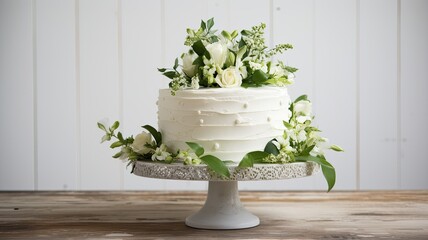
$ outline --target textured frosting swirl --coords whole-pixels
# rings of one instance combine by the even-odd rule
[[[179,149],[189,149],[185,142],[197,142],[205,148],[205,154],[211,154],[223,160],[230,160],[239,162],[245,154],[251,151],[263,150],[266,143],[272,139],[282,135],[284,129],[283,120],[288,120],[292,114],[289,110],[290,98],[286,88],[274,87],[262,87],[258,88],[212,88],[193,90],[178,90],[175,96],[171,96],[170,89],[163,89],[159,90],[158,109],[158,125],[163,137],[163,142],[169,147],[171,152],[175,152]]]

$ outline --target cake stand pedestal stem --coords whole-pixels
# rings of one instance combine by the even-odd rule
[[[186,218],[186,225],[194,228],[207,229],[241,229],[254,227],[260,224],[259,218],[246,210],[243,206],[240,201],[238,189],[238,181],[209,181],[208,192],[207,199],[204,206],[196,213]]]

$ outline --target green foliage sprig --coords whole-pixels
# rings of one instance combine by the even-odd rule
[[[313,117],[311,111],[311,104],[306,95],[302,95],[295,100],[290,106],[290,110],[292,114],[289,120],[284,122],[285,130],[283,136],[269,141],[266,145],[264,151],[258,151],[247,153],[239,164],[239,167],[251,167],[257,163],[280,163],[305,162],[313,162],[320,165],[328,186],[328,192],[334,187],[336,179],[336,174],[335,169],[325,158],[324,150],[330,149],[336,151],[343,151],[343,149],[336,145],[328,145],[328,140],[319,136],[320,130],[312,125]]]

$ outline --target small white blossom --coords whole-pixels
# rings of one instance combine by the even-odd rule
[[[133,151],[143,155],[148,153],[153,149],[146,147],[146,144],[153,145],[152,135],[146,132],[142,132],[136,136],[132,144],[131,143],[131,147]]]
[[[267,73],[267,66],[264,64],[262,64],[250,61],[249,63],[250,67],[253,71],[260,70],[263,72]]]
[[[157,148],[156,148],[155,152],[152,156],[152,160],[155,161],[155,160],[160,161],[167,161],[172,160],[171,154],[167,151],[167,149],[166,145],[162,144],[161,145],[161,146]]]

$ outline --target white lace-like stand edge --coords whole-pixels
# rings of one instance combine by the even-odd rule
[[[211,171],[204,165],[193,166],[178,164],[170,164],[146,162],[137,162],[134,169],[134,174],[140,176],[153,178],[183,180],[196,180],[209,181],[207,199],[203,207],[196,213],[186,218],[185,223],[188,227],[203,229],[244,229],[258,226],[260,222],[259,218],[246,210],[240,201],[238,187],[238,181],[272,180],[296,178],[310,176],[320,171],[320,167],[317,163],[305,162],[285,164],[258,164],[250,168],[239,168],[236,166],[229,166],[231,177],[226,181]]]

